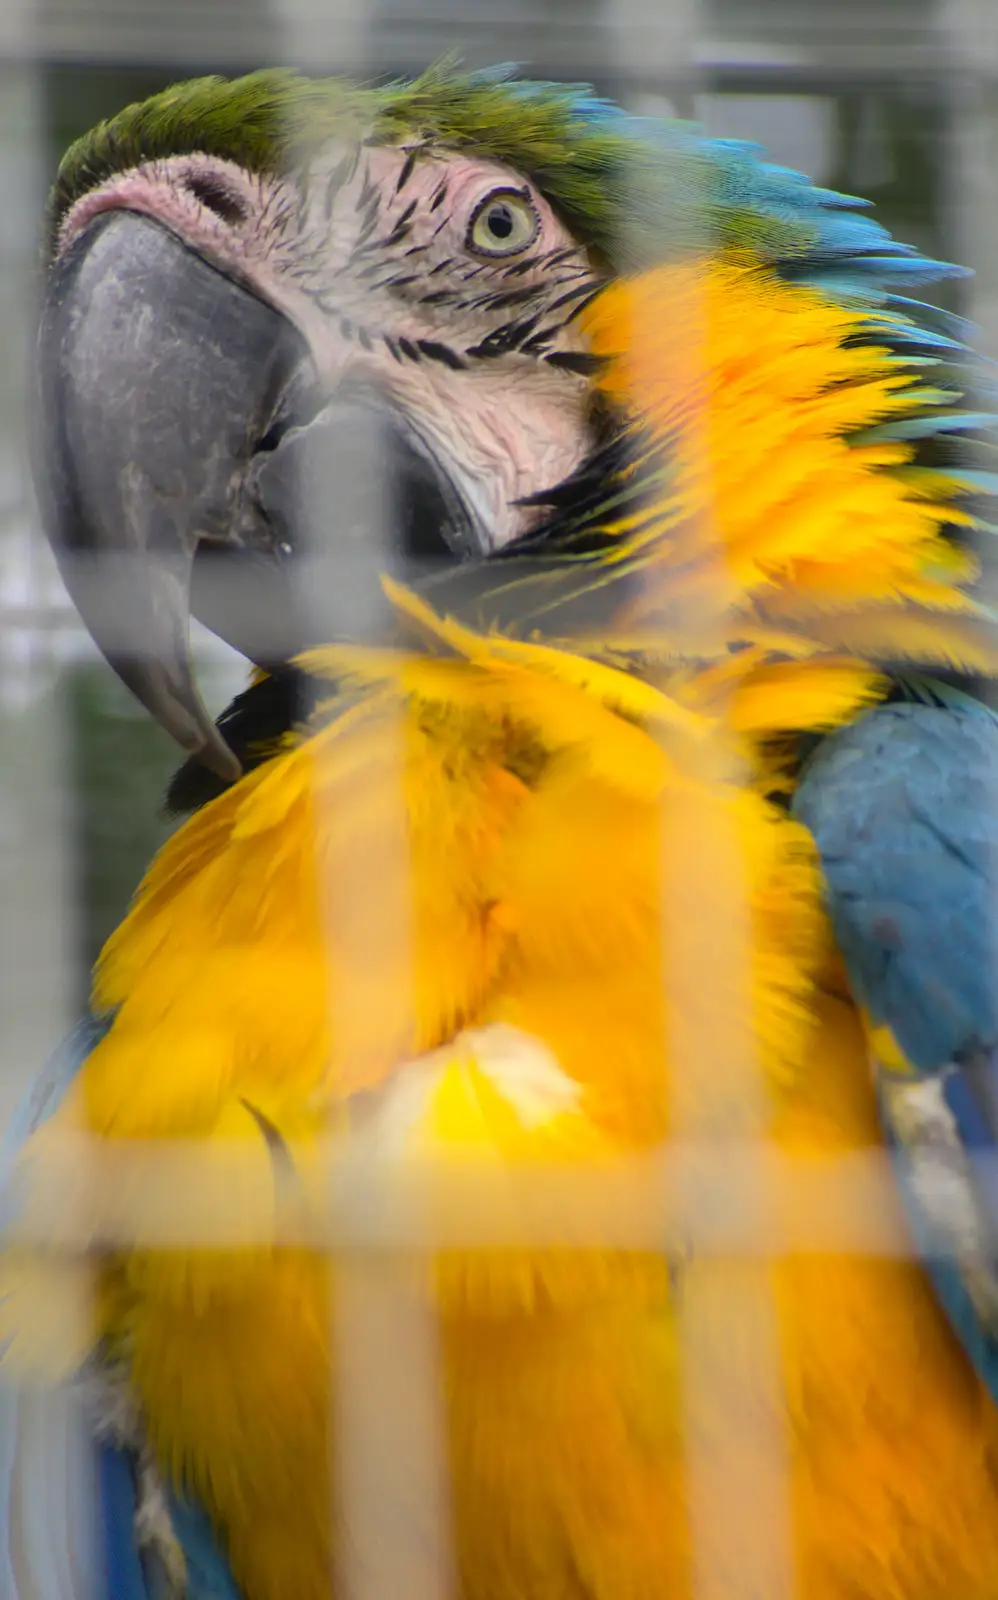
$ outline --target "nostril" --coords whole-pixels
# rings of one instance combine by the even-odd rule
[[[245,201],[219,175],[203,172],[190,172],[183,177],[183,187],[205,207],[227,223],[234,225],[247,221],[249,209]]]

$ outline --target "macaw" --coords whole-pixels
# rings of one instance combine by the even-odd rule
[[[962,398],[967,328],[916,293],[951,270],[896,242],[853,201],[684,124],[634,119],[581,89],[442,65],[413,82],[363,89],[276,72],[184,83],[103,123],[66,154],[53,191],[39,349],[37,475],[44,522],[85,622],[122,678],[188,753],[169,798],[182,816],[99,960],[90,1016],[47,1071],[16,1129],[0,1311],[8,1377],[85,1380],[99,1440],[94,1564],[105,1594],[296,1600],[390,1588],[359,1519],[403,1541],[419,1585],[476,1600],[629,1600],[800,1595],[803,1600],[993,1600],[998,1590],[998,1315],[994,1269],[995,1009],[989,964],[995,716],[972,687],[998,670],[972,542],[994,481],[953,445],[992,426]],[[27,1401],[1,1431],[5,1594],[86,1595],[78,1491],[46,1469],[44,1418]],[[424,1181],[431,1240],[403,1227],[370,1259],[335,1228],[349,1197],[329,1165],[373,1184]],[[199,699],[187,647],[192,610],[254,664],[252,682],[216,724]],[[429,1318],[440,1494],[426,1495],[411,1451],[405,1332]],[[387,1288],[398,1318],[398,1353],[337,1343],[357,1281]],[[619,1228],[611,1197],[671,1155],[709,1163],[689,1210],[653,1182]],[[156,1158],[174,1151],[195,1175],[155,1193]],[[856,1174],[823,1212],[805,1201],[828,1173]],[[431,1201],[481,1179],[496,1208]],[[555,1180],[577,1180],[573,1207],[548,1215]],[[369,1408],[360,1469],[348,1418]],[[775,1158],[743,1191],[746,1151]]]

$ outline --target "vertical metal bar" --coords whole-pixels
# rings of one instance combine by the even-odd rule
[[[676,1301],[684,1418],[685,1478],[691,1544],[692,1592],[700,1600],[719,1600],[735,1592],[767,1600],[791,1600],[795,1589],[782,1372],[772,1262],[765,1256],[692,1261],[679,1271]],[[719,808],[694,811],[667,797],[664,803],[665,877],[662,886],[664,972],[670,1029],[667,1046],[672,1141],[712,1146],[722,1161],[726,1142],[760,1141],[766,1134],[766,1092],[751,1028],[751,943],[743,859],[731,819]],[[689,114],[695,95],[702,14],[697,0],[651,10],[639,0],[612,0],[618,72],[643,111],[650,96],[666,94],[676,110]],[[739,782],[736,752],[724,733],[722,728],[703,755],[703,781]],[[701,332],[676,316],[675,340],[685,348],[692,409]],[[687,618],[707,642],[719,636],[723,616]],[[707,428],[693,415],[686,447],[706,451]],[[706,225],[701,238],[682,241],[709,261],[712,243]],[[759,1203],[758,1187],[746,1171],[744,1205],[751,1210]],[[710,462],[704,459],[703,482],[710,482]],[[705,520],[714,515],[709,501],[701,510]]]
[[[449,1590],[450,1532],[446,1500],[443,1393],[439,1370],[436,1321],[427,1299],[414,1293],[392,1258],[363,1260],[334,1251],[330,1259],[331,1316],[330,1431],[332,1498],[333,1591],[344,1600],[381,1600],[397,1595],[419,1600],[443,1600]],[[396,731],[395,802],[383,835],[347,865],[342,855],[320,884],[326,914],[333,1093],[357,1071],[351,1053],[370,1030],[371,984],[352,985],[342,967],[398,973],[402,985],[411,984],[410,872],[400,721]],[[360,461],[341,448],[310,481],[298,483],[301,524],[312,532],[320,572],[330,575],[329,549],[337,533],[337,497],[348,484],[354,513],[366,498],[370,543],[331,577],[335,590],[314,591],[305,577],[300,597],[304,611],[328,623],[328,637],[363,637],[375,632],[382,609],[376,577],[391,565],[391,508],[385,496],[387,472],[374,429]],[[322,15],[327,70],[364,74],[371,51],[368,8],[352,0],[338,0],[333,16]],[[278,0],[275,11],[283,32],[285,60],[308,61],[308,36],[316,21],[315,7],[297,0]],[[317,861],[325,859],[320,841],[336,827],[336,816],[322,814],[323,800],[316,794]],[[387,1002],[413,1016],[413,997],[408,992]],[[372,919],[380,937],[372,944]]]
[[[769,1600],[790,1600],[795,1592],[783,1382],[772,1256],[749,1252],[691,1261],[681,1276],[677,1298],[685,1428],[686,1483],[692,1544],[693,1594],[700,1600],[722,1600],[733,1593]],[[667,852],[670,875],[664,886],[665,975],[673,1027],[668,1041],[673,1140],[709,1148],[720,1165],[729,1141],[743,1149],[767,1135],[767,1099],[751,1025],[751,940],[741,848],[729,817],[705,811],[677,819],[682,835]],[[741,1182],[731,1201],[743,1215],[760,1215],[762,1177],[740,1165]],[[712,756],[730,770],[732,755],[719,735]]]
[[[966,310],[976,326],[975,346],[993,360],[998,356],[998,77],[998,11],[977,0],[951,0],[945,8],[951,69],[943,83],[950,115],[946,149],[941,153],[946,177],[942,187],[947,211],[942,221],[947,257],[973,268],[974,276],[964,287],[968,302]]]
[[[334,1271],[334,1400],[336,1499],[336,1593],[339,1600],[384,1600],[393,1595],[409,1600],[442,1600],[453,1591],[452,1556],[442,1384],[436,1320],[424,1298],[390,1263],[340,1256]]]
[[[333,1323],[332,1408],[336,1592],[348,1600],[379,1600],[402,1593],[414,1600],[442,1600],[449,1590],[443,1398],[435,1315],[427,1297],[412,1288],[410,1269],[391,1257],[362,1261],[335,1254],[331,1262]],[[411,992],[412,974],[409,843],[403,784],[403,736],[401,714],[395,728],[385,728],[383,738],[394,739],[395,799],[382,835],[346,867],[342,856],[323,884],[330,956],[330,1015],[334,1054],[331,1070],[334,1085],[349,1084],[358,1067],[351,1055],[371,1032],[376,1001],[369,981],[353,986],[339,964],[343,962],[367,976],[376,969]],[[344,589],[336,598],[335,609],[363,630],[375,573],[390,566],[389,507],[376,482],[369,484],[373,504],[367,522],[375,537],[358,570],[344,573]],[[406,992],[387,997],[386,1004],[413,1019],[416,997]],[[320,509],[335,530],[335,500]],[[336,818],[317,816],[317,838]],[[350,576],[357,576],[359,593],[350,593]],[[372,918],[379,935],[372,942]]]
[[[66,774],[67,734],[50,634],[44,629],[9,628],[0,644],[0,899],[5,909],[0,934],[0,1126],[4,1126],[19,1096],[65,1029],[73,1000],[76,933]],[[28,463],[27,408],[38,240],[45,195],[44,153],[37,73],[12,60],[0,64],[0,183],[4,220],[0,238],[0,303],[17,311],[0,320],[0,580],[29,605],[42,603],[47,574],[47,553],[37,546]]]
[[[0,640],[0,907],[0,1136],[44,1059],[67,1029],[76,992],[77,928],[65,713],[53,636],[44,623],[7,628]],[[38,546],[29,473],[27,431],[38,244],[47,180],[39,72],[32,59],[34,8],[29,0],[13,0],[0,20],[0,199],[4,220],[0,239],[0,394],[0,595],[30,613],[43,607],[53,588],[48,552]],[[11,1583],[16,1600],[48,1600],[55,1594],[89,1595],[93,1564],[93,1506],[89,1443],[78,1403],[64,1389],[47,1392],[0,1381],[0,1593]]]

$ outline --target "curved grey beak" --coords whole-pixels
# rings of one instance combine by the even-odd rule
[[[228,782],[239,778],[241,767],[201,701],[190,667],[188,630],[190,612],[261,667],[288,661],[311,643],[384,634],[386,610],[379,575],[389,569],[407,577],[469,553],[471,535],[460,499],[439,463],[423,453],[408,421],[373,387],[344,384],[322,393],[305,341],[286,318],[192,251],[166,227],[137,213],[114,211],[96,219],[49,271],[40,330],[35,472],[44,523],[68,587],[95,642],[131,690],[178,743]]]
[[[98,646],[133,692],[178,743],[230,782],[240,775],[239,764],[214,725],[192,678],[188,636],[194,554],[203,541],[243,545],[276,565],[275,542],[262,535],[244,507],[249,464],[303,358],[303,341],[284,317],[200,258],[164,227],[139,214],[115,211],[97,219],[50,270],[41,318],[35,472],[45,526],[68,588]]]

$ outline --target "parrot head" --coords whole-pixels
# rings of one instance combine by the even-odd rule
[[[283,658],[312,638],[358,625],[356,587],[345,619],[335,590],[312,587],[311,622],[291,616],[281,572],[295,555],[336,553],[342,575],[351,561],[487,556],[537,528],[548,500],[596,448],[602,426],[588,381],[590,361],[577,317],[607,274],[584,191],[613,156],[613,141],[584,124],[564,90],[518,99],[503,83],[432,74],[413,87],[367,92],[264,72],[235,83],[204,79],[127,110],[68,153],[53,198],[51,252],[41,338],[42,491],[52,538],[86,622],[131,687],[180,741],[232,776],[232,760],[202,706],[187,669],[187,618],[192,566],[203,551],[193,602],[211,626],[261,664]],[[209,583],[211,554],[241,552],[245,581],[236,604],[232,582]]]
[[[655,549],[685,582],[711,539],[688,491],[704,438],[718,499],[710,521],[727,543],[725,603],[806,579],[843,597],[861,565],[849,543],[860,479],[873,489],[866,529],[888,526],[885,480],[911,526],[909,586],[895,570],[899,540],[882,536],[879,598],[929,596],[922,577],[945,556],[928,478],[913,495],[899,478],[919,447],[906,441],[962,426],[933,420],[951,397],[926,385],[921,371],[960,347],[946,325],[894,292],[950,271],[894,240],[853,202],[761,160],[754,147],[706,139],[684,124],[634,120],[578,86],[521,81],[508,69],[466,74],[446,62],[412,82],[363,89],[277,71],[183,83],[101,124],[66,153],[52,195],[38,370],[37,478],[47,531],[84,621],[120,675],[177,741],[226,782],[239,777],[239,761],[200,700],[189,660],[191,612],[267,672],[332,638],[372,639],[384,614],[380,574],[411,576],[429,564],[491,596],[487,626],[525,567],[563,585],[523,614],[557,613],[556,634],[604,627],[610,610],[566,621],[565,598],[607,592],[606,571],[626,577]],[[720,398],[723,419],[703,425],[702,408]],[[639,285],[629,301],[612,299],[623,280]],[[599,584],[578,575],[601,563]]]

